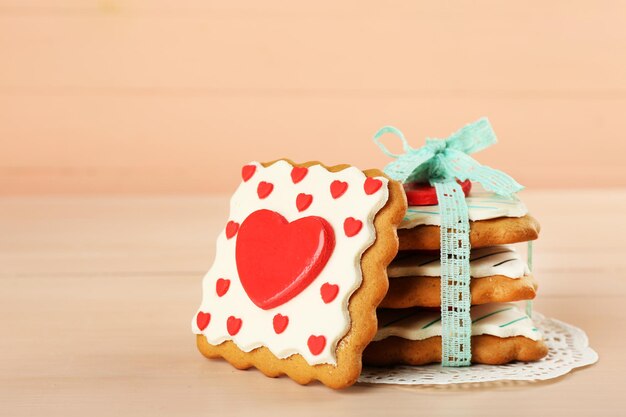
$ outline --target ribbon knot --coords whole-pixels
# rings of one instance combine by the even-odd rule
[[[496,143],[497,139],[487,118],[482,118],[465,126],[445,139],[426,139],[426,144],[419,148],[415,149],[410,146],[401,131],[391,126],[385,126],[375,134],[373,140],[385,154],[395,159],[385,167],[384,172],[394,179],[403,182],[427,182],[431,183],[453,181],[457,179],[464,181],[468,179],[482,184],[485,189],[490,190],[500,195],[509,196],[524,188],[512,178],[503,172],[480,164],[469,155],[484,149]],[[404,154],[395,154],[389,151],[385,145],[380,142],[380,137],[387,133],[392,133],[400,139],[403,145]]]
[[[427,138],[426,140],[426,144],[425,146],[427,147],[436,155],[445,151],[447,147],[447,141],[444,139],[431,138]]]

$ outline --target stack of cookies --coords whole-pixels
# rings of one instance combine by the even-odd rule
[[[327,167],[316,161],[300,164],[281,160],[267,163],[252,162],[241,169],[241,182],[231,199],[229,216],[217,238],[215,260],[202,282],[202,298],[190,324],[200,352],[208,358],[224,358],[238,369],[257,368],[270,377],[286,375],[303,385],[316,379],[333,388],[343,388],[356,383],[363,365],[424,364],[441,361],[442,347],[440,308],[441,279],[439,269],[440,218],[437,205],[407,205],[407,187],[378,170],[362,170],[349,165]],[[476,363],[499,364],[515,360],[533,360],[542,358],[547,351],[529,317],[509,302],[534,299],[536,284],[525,262],[509,244],[537,239],[539,226],[519,200],[495,196],[465,183],[470,224],[472,321],[471,360]]]
[[[517,197],[502,197],[476,186],[467,193],[466,201],[469,209],[471,254],[470,259],[470,277],[472,336],[472,363],[501,364],[517,360],[526,361],[539,360],[547,354],[547,348],[541,340],[541,335],[529,316],[512,302],[535,299],[537,284],[524,258],[512,244],[531,241],[537,238],[540,228],[538,222],[528,214],[526,207]],[[379,325],[377,334],[364,353],[364,363],[374,365],[388,365],[401,364],[420,365],[441,361],[442,347],[440,253],[440,217],[438,205],[410,206],[413,196],[416,202],[424,201],[413,191],[407,191],[409,206],[398,231],[400,250],[394,261],[388,266],[389,289],[378,310]]]

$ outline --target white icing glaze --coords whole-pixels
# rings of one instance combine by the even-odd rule
[[[470,193],[466,200],[468,207],[469,221],[475,221],[491,219],[502,217],[521,217],[527,214],[527,208],[517,197],[513,196],[511,198],[500,196],[492,192],[486,191],[479,184],[473,183]],[[430,206],[412,206],[408,207],[407,213],[403,221],[399,227],[401,229],[408,229],[422,225],[440,225],[441,223],[438,204]]]
[[[531,319],[513,304],[507,303],[495,303],[476,306],[472,306],[471,310],[472,326],[472,335],[490,335],[503,338],[517,336],[523,336],[536,341],[542,338],[540,332],[534,325]],[[379,329],[373,341],[377,341],[392,336],[396,336],[410,340],[422,340],[436,336],[441,336],[441,327],[440,312],[433,310],[407,309],[394,310],[387,309],[378,311]]]
[[[470,276],[476,278],[501,275],[514,279],[530,274],[527,264],[522,258],[512,247],[501,245],[496,246],[472,249],[470,261]],[[441,268],[439,251],[417,251],[402,253],[388,266],[388,277],[422,276],[439,277]]]
[[[237,236],[228,240],[224,231],[217,238],[215,261],[203,280],[203,296],[199,311],[212,314],[208,326],[202,331],[198,328],[195,315],[192,320],[192,331],[197,334],[204,334],[210,344],[217,345],[230,339],[242,350],[247,352],[264,345],[277,357],[285,358],[298,353],[311,365],[324,363],[336,364],[336,345],[351,327],[347,300],[359,286],[362,280],[360,261],[362,254],[375,240],[374,218],[389,198],[388,180],[382,177],[378,178],[384,184],[375,194],[367,195],[362,188],[367,176],[353,166],[334,174],[320,165],[309,167],[307,176],[295,185],[291,179],[292,165],[282,160],[266,168],[255,162],[256,172],[247,182],[242,182],[231,199],[229,220],[241,223],[252,213],[261,209],[273,210],[292,222],[302,217],[319,216],[327,220],[333,228],[335,236],[335,248],[325,267],[313,282],[300,293],[284,304],[268,310],[260,309],[249,299],[238,277],[235,254]],[[350,216],[363,222],[362,230],[355,236],[347,238],[343,228],[344,220]],[[327,304],[321,299],[320,288],[326,282],[340,286],[336,299]],[[306,344],[311,335],[326,337],[326,346],[319,355],[313,355]],[[348,188],[344,195],[336,199],[332,197],[329,188],[334,179],[349,183]],[[299,193],[313,194],[313,203],[302,213],[297,210],[295,201]],[[272,320],[277,313],[289,317],[289,323],[283,333],[275,334]],[[241,319],[243,324],[236,336],[230,336],[227,330],[227,318],[232,315]],[[257,186],[262,181],[271,182],[275,187],[266,199],[258,199]],[[216,281],[220,278],[228,278],[231,282],[227,293],[221,298],[216,293]]]

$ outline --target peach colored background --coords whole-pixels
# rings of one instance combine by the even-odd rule
[[[0,0],[0,194],[79,193],[226,192],[236,185],[240,165],[252,159],[267,160],[285,156],[298,160],[319,159],[329,163],[350,162],[361,167],[382,166],[389,160],[377,150],[369,138],[384,123],[401,128],[415,147],[427,136],[442,136],[483,115],[489,116],[502,143],[478,155],[482,162],[505,170],[530,187],[626,186],[625,142],[626,122],[626,2],[569,0],[513,2],[494,1],[295,1],[119,0]]]

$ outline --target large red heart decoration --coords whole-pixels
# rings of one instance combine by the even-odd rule
[[[325,219],[315,216],[304,217],[290,223],[281,214],[268,210],[258,210],[249,215],[243,222],[239,228],[236,246],[236,262],[240,280],[245,291],[254,304],[266,310],[282,305],[303,291],[322,272],[335,247],[335,236],[332,227]]]

